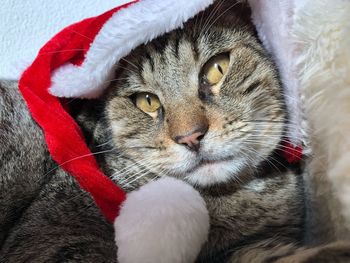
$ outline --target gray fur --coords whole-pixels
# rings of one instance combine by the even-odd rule
[[[59,168],[51,159],[48,153],[41,130],[32,120],[24,102],[18,91],[16,83],[6,82],[1,82],[0,89],[0,140],[1,144],[0,153],[0,262],[115,262],[116,250],[114,244],[113,228],[104,219],[88,194],[82,191],[73,179]]]
[[[250,17],[244,5],[236,5],[234,11],[228,11],[233,2],[219,0],[212,9],[192,19],[184,27],[136,49],[118,65],[115,79],[102,99],[94,101],[76,101],[72,103],[73,115],[81,126],[91,149],[105,173],[126,190],[131,191],[161,176],[175,176],[194,184],[206,201],[211,220],[210,236],[196,262],[269,262],[297,252],[302,238],[304,213],[301,178],[289,168],[276,152],[283,137],[287,122],[282,91],[275,68],[258,41],[252,25],[243,17]],[[15,83],[3,82],[0,86],[0,241],[0,262],[116,262],[116,254],[113,229],[105,220],[88,194],[81,190],[72,177],[59,168],[51,159],[46,148],[42,132],[32,120],[18,91]],[[227,159],[230,167],[235,164],[235,158],[245,157],[243,163],[222,182],[198,183],[192,180],[185,164],[176,160],[183,153],[189,160],[210,155],[203,152],[206,146],[214,157]],[[223,52],[230,52],[231,64],[230,69],[219,91],[207,90],[200,95],[198,79],[189,77],[199,75],[203,64],[214,55]],[[172,138],[173,134],[178,134],[203,121],[207,122],[210,128],[203,139],[200,152],[195,154],[176,144]],[[155,119],[136,108],[129,96],[140,91],[155,93],[161,100],[163,108]],[[241,150],[234,151],[239,145]]]

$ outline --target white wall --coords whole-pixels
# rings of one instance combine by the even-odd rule
[[[0,78],[17,79],[20,71],[29,63],[34,59],[40,47],[62,28],[72,23],[91,16],[97,15],[114,7],[122,3],[129,2],[128,0],[0,0]]]

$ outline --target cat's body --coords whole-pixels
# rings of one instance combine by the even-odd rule
[[[287,121],[282,92],[275,68],[259,43],[251,24],[241,17],[249,17],[239,7],[230,12],[226,1],[189,22],[184,27],[137,49],[120,64],[117,71],[117,78],[99,101],[84,101],[71,103],[72,113],[83,129],[86,139],[105,173],[126,190],[131,191],[150,181],[165,175],[178,177],[194,185],[206,201],[211,220],[210,236],[198,258],[198,262],[265,262],[293,253],[302,240],[304,212],[302,180],[300,176],[288,168],[288,164],[279,153],[283,148],[284,135]],[[105,220],[88,194],[82,191],[71,176],[67,174],[52,161],[46,148],[41,130],[31,119],[15,84],[1,83],[0,112],[0,262],[24,262],[28,260],[35,262],[116,262],[116,252],[113,229]],[[216,67],[210,67],[213,60]]]
[[[0,218],[1,238],[0,262],[24,262],[28,260],[35,262],[59,262],[64,259],[91,262],[114,262],[116,253],[112,226],[105,221],[89,195],[83,192],[72,178],[59,168],[51,159],[45,146],[40,128],[33,122],[17,89],[16,83],[2,82],[1,91],[1,128],[2,142],[0,151],[1,161],[1,196],[0,200],[1,214]],[[239,253],[248,246],[255,247],[267,251],[279,245],[297,245],[301,233],[303,204],[300,197],[302,190],[299,178],[294,173],[285,171],[282,173],[271,170],[263,177],[239,184],[233,183],[207,190],[201,189],[202,194],[207,203],[211,216],[211,239],[203,250],[201,262],[223,262],[232,251]],[[286,187],[291,190],[286,193]]]
[[[33,121],[17,88],[17,83],[1,82],[0,95],[0,136],[1,140],[0,155],[0,175],[0,262],[63,262],[75,259],[87,262],[114,262],[116,251],[114,243],[113,228],[103,218],[89,195],[83,192],[70,176],[64,172],[51,160],[44,142],[42,131]]]

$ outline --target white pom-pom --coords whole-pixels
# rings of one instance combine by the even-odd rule
[[[193,187],[182,181],[172,178],[164,178],[157,181],[147,184],[139,189],[128,194],[127,200],[123,204],[119,215],[114,223],[115,229],[116,242],[118,249],[118,263],[153,263],[157,262],[178,263],[185,263],[194,262],[202,246],[207,239],[209,230],[209,215],[204,201],[200,195]]]

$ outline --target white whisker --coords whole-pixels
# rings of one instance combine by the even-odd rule
[[[134,182],[139,180],[145,176],[149,174],[149,170],[146,171],[146,172],[138,176],[132,180],[128,182],[127,182],[123,185],[122,186],[122,187],[126,187],[133,183]],[[160,166],[156,166],[152,168],[158,167]]]
[[[154,157],[152,156],[150,157],[140,160],[134,162],[130,165],[125,167],[119,171],[117,171],[111,175],[112,179],[116,179],[116,180],[121,177],[125,175],[129,172],[136,166],[146,166],[148,161],[153,159]]]

